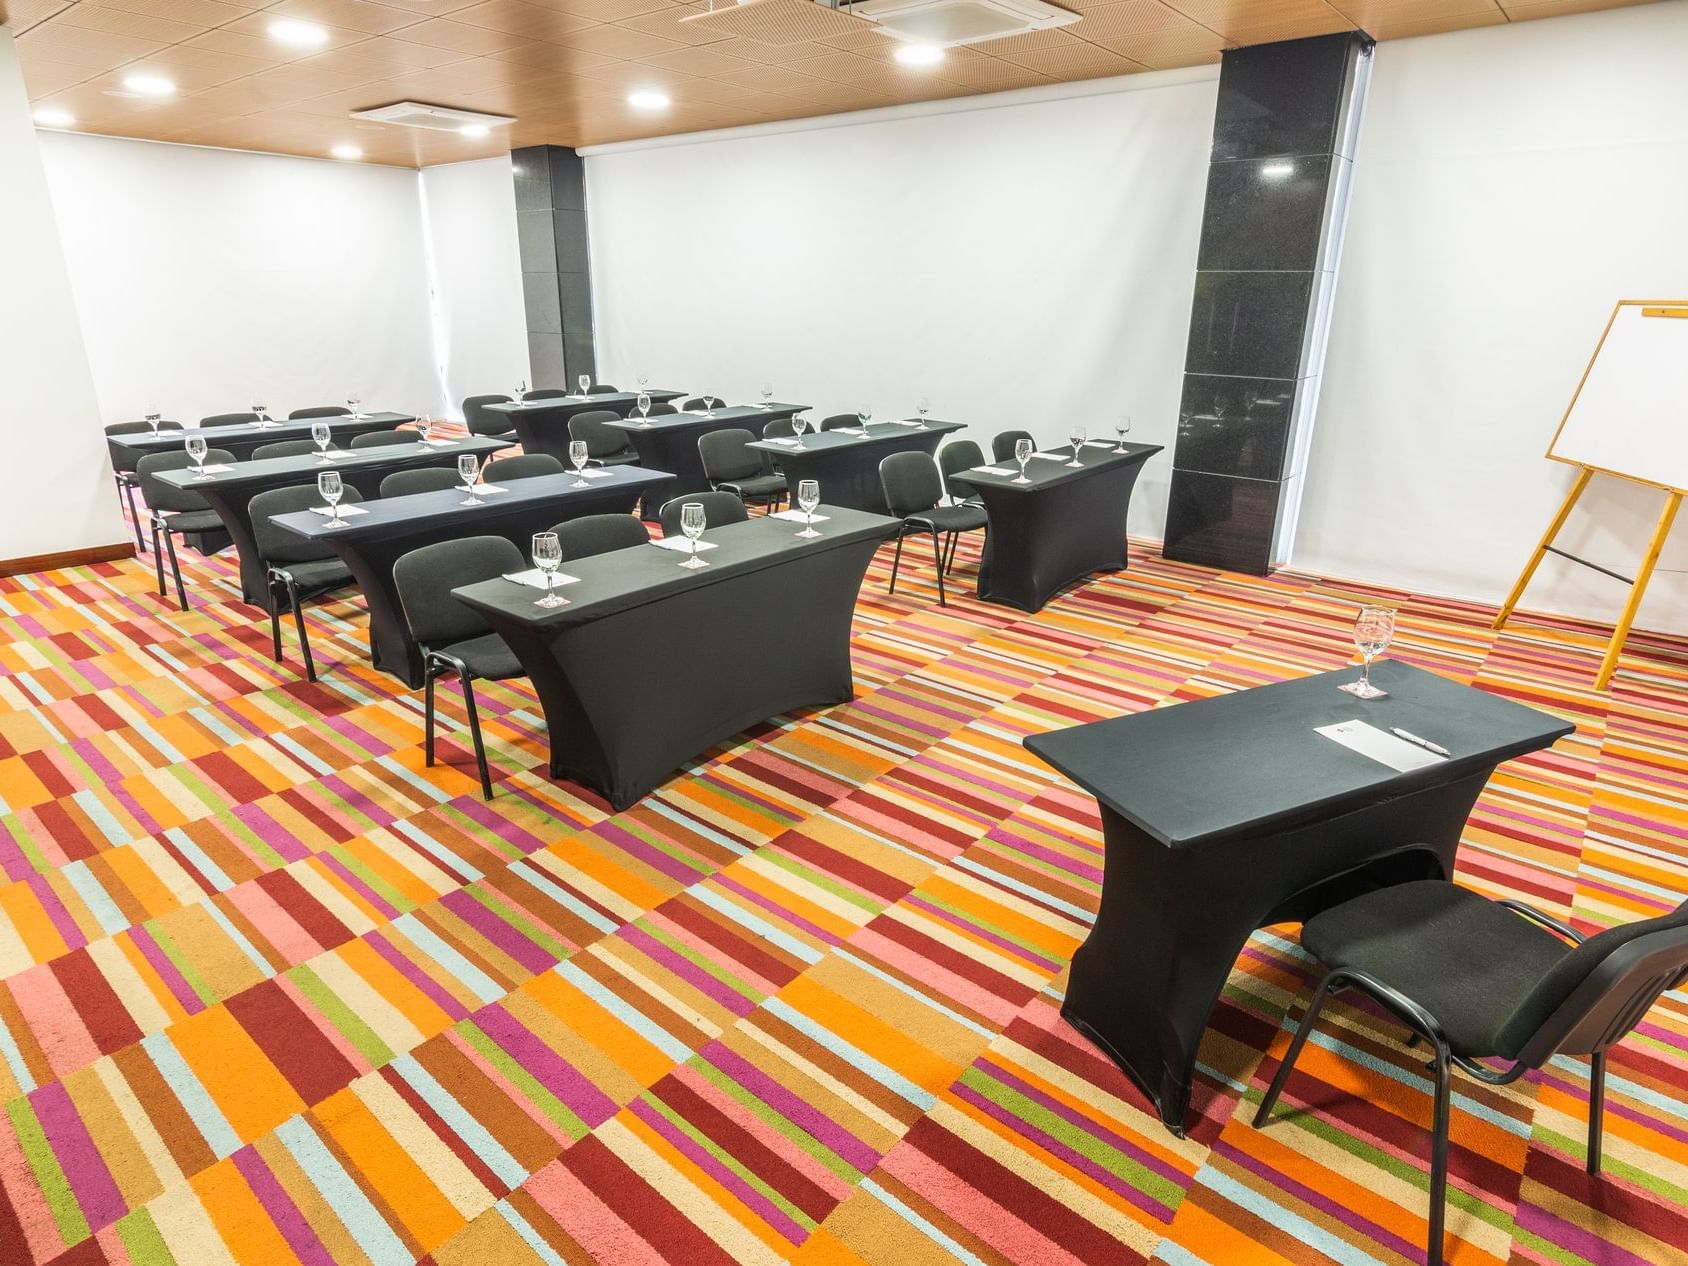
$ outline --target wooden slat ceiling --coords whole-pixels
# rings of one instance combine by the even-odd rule
[[[519,146],[544,143],[578,146],[1213,62],[1224,48],[1360,28],[1386,39],[1622,6],[1631,0],[1058,0],[1083,17],[1074,25],[951,50],[936,68],[905,68],[891,59],[896,42],[869,28],[787,44],[765,43],[680,22],[705,5],[656,0],[0,0],[10,14],[32,103],[69,111],[79,131],[318,157],[337,145],[356,145],[371,163],[417,166],[488,156]],[[479,139],[355,121],[348,112],[406,99],[517,117],[517,123]],[[329,41],[316,49],[287,46],[267,33],[278,17],[314,22],[327,29]],[[166,77],[179,91],[169,99],[141,99],[124,92],[124,78],[141,72]],[[659,89],[673,100],[662,114],[640,114],[626,100],[634,89]]]

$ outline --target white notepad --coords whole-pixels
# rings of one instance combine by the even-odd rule
[[[1017,473],[1013,469],[995,466],[983,466],[972,468],[972,473],[984,473],[1001,476],[1011,476]]]
[[[683,553],[691,553],[690,544],[684,535],[653,540],[651,544],[673,551]],[[704,540],[699,540],[696,544],[697,552],[705,552],[717,547],[717,543]]]
[[[799,442],[796,438],[772,438],[766,440],[766,442],[775,445],[790,447],[795,447]]]
[[[828,516],[816,514],[810,519],[800,510],[785,510],[766,516],[771,518],[802,523],[810,521],[820,523],[828,521]]]
[[[369,513],[366,509],[354,504],[346,504],[339,507],[339,514],[340,518],[354,517]],[[331,507],[325,506],[311,506],[311,510],[325,517],[332,517],[333,512]]]
[[[226,473],[233,468],[227,464],[208,464],[201,468],[197,467],[191,468],[196,476],[201,473],[207,474]]]
[[[1031,454],[1031,457],[1046,460],[1065,462],[1071,460],[1070,454],[1061,453],[1054,453],[1038,451]]]
[[[598,479],[611,477],[612,472],[608,469],[602,468],[585,468],[577,473],[582,477],[588,479]]]
[[[1352,720],[1315,728],[1317,733],[1399,772],[1408,772],[1443,762],[1445,758],[1360,720]]]
[[[509,581],[533,588],[543,589],[547,588],[543,573],[535,568],[516,573],[504,574],[503,578]],[[552,588],[559,588],[566,585],[578,582],[579,578],[559,572],[553,576]]]

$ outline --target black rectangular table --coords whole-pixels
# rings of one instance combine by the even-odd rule
[[[330,426],[334,444],[345,446],[357,435],[394,429],[417,421],[414,414],[382,412],[363,415],[355,419],[348,414],[307,419],[279,420],[265,427],[249,424],[160,431],[156,436],[146,431],[109,437],[116,450],[128,449],[137,456],[158,452],[181,451],[188,436],[199,435],[205,438],[209,447],[225,449],[244,462],[258,446],[291,439],[310,439],[312,424],[325,421]]]
[[[971,470],[958,474],[978,493],[989,519],[979,573],[979,598],[1035,613],[1068,584],[1097,571],[1125,569],[1128,565],[1127,520],[1132,491],[1145,462],[1163,449],[1161,445],[1127,444],[1124,453],[1092,443],[1080,446],[1082,469],[1035,455],[1026,463],[1026,484],[1015,483],[1019,464],[1012,460],[994,465],[1016,471],[1007,477]],[[1072,447],[1044,450],[1071,459]]]
[[[500,579],[453,590],[456,597],[483,613],[523,664],[538,694],[549,728],[551,774],[598,789],[618,811],[638,800],[698,753],[758,722],[800,707],[835,704],[853,697],[849,640],[857,593],[876,549],[898,527],[894,519],[823,505],[820,539],[799,539],[800,523],[764,517],[708,531],[708,569],[686,570],[682,554],[648,544],[564,564],[562,571],[580,581],[558,589],[570,604],[553,610],[537,607],[540,591]]]
[[[495,535],[510,540],[528,557],[533,535],[563,521],[592,514],[631,512],[643,491],[667,478],[633,465],[609,468],[579,488],[572,473],[498,482],[505,492],[479,492],[480,505],[467,505],[460,489],[373,500],[357,507],[367,512],[346,519],[344,527],[332,528],[324,516],[309,510],[274,517],[273,522],[299,535],[328,544],[347,565],[364,594],[370,615],[370,645],[374,666],[401,678],[413,688],[422,685],[423,669],[419,650],[409,633],[393,577],[394,563],[407,552],[439,541],[477,535]]]
[[[551,397],[508,403],[496,403],[486,406],[488,411],[508,417],[514,427],[519,442],[526,453],[548,453],[568,465],[569,420],[582,412],[608,410],[623,416],[636,407],[638,392],[606,392],[599,395]],[[667,389],[652,389],[647,392],[653,404],[669,402],[684,396],[684,392]]]
[[[1497,764],[1554,743],[1575,727],[1556,717],[1398,662],[1376,662],[1370,676],[1390,697],[1367,702],[1336,689],[1359,672],[1351,668],[1028,737],[1024,746],[1099,799],[1105,848],[1103,891],[1095,923],[1073,960],[1062,1015],[1103,1050],[1151,1098],[1168,1130],[1183,1136],[1200,1038],[1235,961],[1253,930],[1278,922],[1298,922],[1358,892],[1387,884],[1452,876],[1462,828]],[[1386,731],[1398,726],[1449,749],[1450,759],[1403,774],[1315,732],[1314,728],[1355,718]]]
[[[660,490],[651,498],[656,504],[682,494],[709,490],[711,486],[703,468],[697,445],[700,436],[716,431],[735,428],[749,430],[757,437],[771,420],[791,417],[809,409],[810,405],[774,402],[766,406],[719,406],[710,412],[697,411],[653,416],[645,423],[634,417],[612,424],[627,433],[638,453],[641,467],[668,472],[674,478],[668,487]]]
[[[321,470],[338,470],[345,484],[356,488],[367,499],[377,498],[380,481],[395,470],[423,467],[455,467],[458,457],[467,453],[482,459],[513,444],[510,440],[490,437],[469,437],[438,446],[415,443],[356,450],[337,450],[332,464],[322,464],[316,455],[235,462],[228,471],[210,474],[203,480],[195,479],[192,467],[160,473],[160,480],[199,493],[218,515],[238,551],[243,599],[269,610],[273,601],[257,551],[249,510],[250,499],[268,489],[315,484]]]
[[[934,455],[945,436],[964,428],[960,423],[929,420],[921,427],[892,422],[871,422],[865,436],[837,430],[802,436],[801,447],[758,440],[752,447],[773,457],[786,477],[794,505],[798,482],[804,479],[816,479],[824,501],[883,514],[888,512],[879,477],[879,463],[890,453],[919,450]]]

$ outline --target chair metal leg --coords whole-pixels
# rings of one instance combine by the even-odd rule
[[[164,533],[164,543],[169,556],[170,564],[178,596],[180,609],[184,612],[189,611],[189,606],[186,596],[177,555],[175,550],[173,533],[166,529]]]
[[[900,559],[903,548],[904,536],[899,534],[896,543],[893,566],[888,593],[894,595],[896,582],[900,565]],[[160,584],[160,591],[162,594],[162,578]]]
[[[1257,1129],[1264,1125],[1289,1077],[1294,1065],[1326,1002],[1332,993],[1333,974],[1327,974],[1317,988],[1300,1023],[1283,1060],[1254,1118],[1253,1124]]]
[[[1592,1055],[1590,1063],[1588,1140],[1587,1147],[1586,1169],[1590,1175],[1600,1174],[1602,1164],[1603,1118],[1606,1063],[1606,1053],[1602,1051]]]
[[[164,560],[164,553],[160,540],[160,521],[155,514],[151,520],[151,532],[157,582],[157,594],[162,598],[166,593],[165,581],[163,568]]]
[[[1451,1093],[1451,1063],[1446,1046],[1438,1041],[1433,1071],[1436,1080],[1429,1199],[1429,1224],[1425,1266],[1442,1266],[1449,1142],[1449,1124]]]
[[[945,590],[942,548],[939,531],[933,529],[932,536],[935,562],[937,570],[937,577],[940,599],[940,607],[947,606]]]
[[[493,796],[472,684],[472,678],[466,673],[459,675],[465,700],[468,720],[484,799],[491,801]]]
[[[295,622],[306,672],[306,680],[313,683],[317,680],[305,622],[295,583],[291,576],[284,573],[288,600]]]
[[[120,500],[126,499],[129,517],[133,525],[139,552],[145,553],[146,549],[140,519],[136,510],[135,495],[135,484],[118,480]]]
[[[432,659],[426,659],[425,663],[424,684],[425,766],[430,767],[435,763],[435,701],[437,669]]]
[[[278,664],[282,662],[282,651],[280,625],[280,597],[278,593],[278,575],[273,569],[267,574],[270,603],[270,618],[272,637],[272,650],[273,660]]]

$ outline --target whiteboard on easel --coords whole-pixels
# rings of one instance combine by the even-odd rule
[[[1668,489],[1688,490],[1688,300],[1622,300],[1616,307],[1547,454],[1551,458]]]

